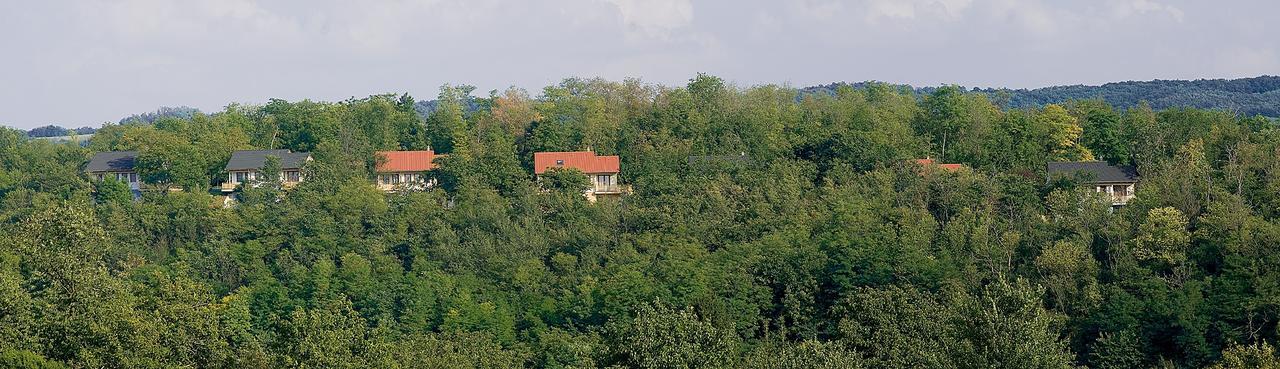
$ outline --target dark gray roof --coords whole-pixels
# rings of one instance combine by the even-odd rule
[[[1050,177],[1057,175],[1074,175],[1078,173],[1083,173],[1093,178],[1094,182],[1137,182],[1139,177],[1135,168],[1131,166],[1115,166],[1103,161],[1086,161],[1084,162],[1051,162],[1047,164],[1047,172]]]
[[[137,154],[137,151],[111,151],[107,152],[96,152],[85,168],[86,172],[110,172],[133,171]]]
[[[300,169],[304,164],[311,154],[304,152],[295,153],[282,149],[276,150],[243,150],[233,152],[226,166],[225,170],[231,171],[236,170],[245,170],[260,169],[265,165],[267,156],[274,156],[278,157],[280,161],[281,169]]]

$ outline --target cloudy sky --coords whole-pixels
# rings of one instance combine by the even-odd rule
[[[1280,73],[1280,1],[1270,0],[795,0],[540,0],[271,0],[0,0],[0,124],[26,128],[49,124],[72,126],[94,125],[164,106],[186,105],[213,112],[232,102],[255,104],[270,98],[332,100],[406,91],[421,99],[432,98],[444,83],[475,85],[481,92],[515,85],[535,92],[568,76],[641,79],[667,85],[681,84],[699,71],[715,74],[742,86],[769,83],[803,86],[840,81],[876,80],[924,85],[954,83],[968,86],[1035,87],[1062,84],[1094,84],[1122,80],[1231,78]]]

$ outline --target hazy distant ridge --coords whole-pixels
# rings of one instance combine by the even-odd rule
[[[970,90],[985,92],[991,95],[994,101],[1010,108],[1034,107],[1071,100],[1100,98],[1117,107],[1124,108],[1134,106],[1145,100],[1155,109],[1182,107],[1229,110],[1245,115],[1261,115],[1271,117],[1280,117],[1280,76],[1261,76],[1238,79],[1166,80],[1113,82],[1097,86],[1076,85],[1047,87],[1034,89],[1015,89],[975,88]],[[850,84],[844,82],[803,88],[803,93],[829,93],[840,85],[865,86],[863,82]],[[935,88],[906,86],[920,93],[929,93]]]
[[[1022,108],[1035,107],[1072,100],[1100,98],[1118,108],[1128,108],[1136,105],[1141,101],[1147,101],[1154,109],[1164,109],[1177,107],[1190,107],[1233,111],[1247,116],[1260,115],[1275,118],[1280,117],[1280,76],[1261,76],[1249,78],[1228,79],[1129,81],[1109,83],[1098,86],[1075,85],[1046,87],[1034,89],[974,88],[969,90],[987,93],[999,105],[1009,108]],[[161,117],[189,118],[199,110],[183,106],[179,107],[161,107],[157,111],[139,114],[120,119],[119,123],[134,122],[152,122]],[[800,88],[801,94],[831,94],[838,86],[847,85],[856,88],[865,87],[869,82],[838,82],[829,84]],[[56,125],[35,128],[28,132],[28,137],[45,137],[66,135],[69,129]],[[422,117],[428,115],[436,108],[436,100],[419,100],[414,107]],[[908,85],[896,85],[923,94],[931,93],[936,87],[916,87]],[[80,134],[92,133],[95,128],[84,127],[73,130]],[[467,112],[480,108],[474,100],[468,100]]]

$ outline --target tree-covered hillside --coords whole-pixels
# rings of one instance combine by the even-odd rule
[[[1040,107],[1049,104],[1059,104],[1074,100],[1101,99],[1118,108],[1132,108],[1145,101],[1154,109],[1165,109],[1186,107],[1230,111],[1246,116],[1259,115],[1275,118],[1280,116],[1280,76],[1260,76],[1260,77],[1236,79],[1131,81],[1110,83],[1099,86],[1071,85],[1029,89],[972,89],[972,91],[986,93],[995,102],[1003,107],[1016,108]],[[829,85],[811,87],[803,90],[812,93],[832,93],[835,88],[844,84],[838,83]],[[935,87],[911,88],[921,94],[930,94]],[[865,86],[867,83],[857,83],[850,86]]]
[[[1280,127],[1263,118],[1190,108],[1116,107],[1097,99],[1027,108],[1003,108],[984,93],[943,86],[923,95],[877,83],[812,95],[780,86],[735,87],[701,74],[682,87],[571,78],[532,95],[517,88],[483,97],[468,97],[469,88],[444,86],[425,120],[410,96],[382,95],[339,102],[285,101],[102,127],[86,147],[25,138],[20,130],[0,130],[0,366],[38,367],[433,368],[984,368],[1275,367],[1280,313]],[[256,148],[312,152],[300,185],[286,190],[275,181],[244,189],[233,207],[209,191],[225,178],[224,166],[233,150]],[[618,200],[587,201],[572,171],[535,181],[532,153],[589,149],[621,157],[622,181],[634,190]],[[1137,198],[1119,209],[1080,178],[1045,178],[1046,162],[1093,159],[1138,166]],[[430,147],[445,155],[430,174],[440,185],[423,191],[381,193],[372,182],[377,150],[420,150]],[[135,200],[119,181],[91,181],[81,170],[94,151],[136,150],[138,176],[154,188]],[[919,166],[914,158],[966,165],[955,171]],[[689,160],[745,153],[751,160]]]

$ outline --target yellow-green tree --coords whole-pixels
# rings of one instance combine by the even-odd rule
[[[1047,150],[1050,154],[1050,160],[1061,161],[1082,161],[1093,160],[1093,154],[1085,147],[1080,142],[1083,132],[1078,119],[1070,114],[1063,106],[1055,104],[1048,104],[1035,115],[1034,120],[1037,124],[1048,128],[1049,135],[1046,142]]]

